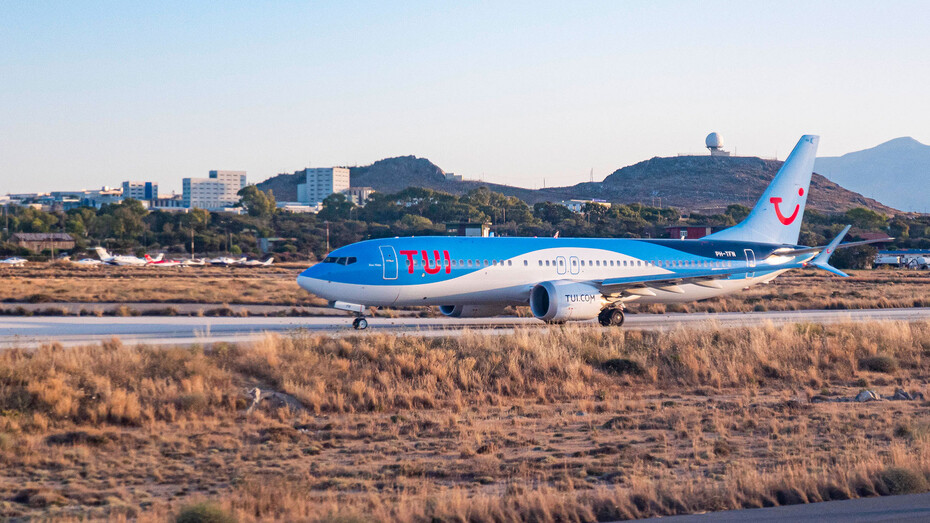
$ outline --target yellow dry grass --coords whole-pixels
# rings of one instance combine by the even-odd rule
[[[340,339],[322,336],[268,337],[255,343],[197,348],[127,347],[115,340],[98,346],[4,351],[0,360],[0,517],[51,516],[162,519],[206,499],[242,520],[589,521],[804,502],[926,490],[930,463],[928,402],[810,403],[813,395],[852,395],[867,386],[888,394],[896,386],[925,393],[930,370],[930,323],[888,323],[819,326],[811,324],[724,330],[713,325],[667,332],[627,332],[583,326],[521,330],[505,335],[467,333],[457,339],[378,335]],[[250,411],[247,389],[274,389],[298,400],[295,407],[269,401]]]

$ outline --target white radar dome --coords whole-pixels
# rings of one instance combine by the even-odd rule
[[[713,132],[706,136],[705,143],[706,147],[711,148],[718,149],[723,147],[723,143],[722,139],[718,133]]]

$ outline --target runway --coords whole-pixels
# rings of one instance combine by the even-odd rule
[[[533,328],[551,328],[532,318],[505,317],[460,319],[442,318],[370,318],[367,331],[356,331],[351,328],[351,317],[87,317],[0,317],[0,348],[33,347],[53,341],[69,346],[94,343],[116,337],[125,343],[164,344],[203,344],[254,340],[269,332],[288,333],[302,330],[325,333],[337,336],[379,333],[434,336],[460,334],[466,329],[473,331],[507,333],[518,327]],[[903,309],[829,310],[732,313],[628,314],[623,329],[664,329],[711,324],[722,327],[756,326],[768,323],[779,324],[804,322],[829,323],[876,321],[930,321],[930,308],[908,308]]]

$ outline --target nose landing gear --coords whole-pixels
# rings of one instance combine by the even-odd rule
[[[363,317],[356,317],[352,323],[353,328],[357,330],[364,330],[368,328],[368,324],[367,320]]]
[[[623,325],[625,317],[622,309],[617,307],[608,307],[601,311],[598,316],[598,321],[601,325],[606,327],[611,326],[619,327]]]

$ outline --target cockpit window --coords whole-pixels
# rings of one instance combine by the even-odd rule
[[[340,265],[349,265],[353,264],[357,262],[357,257],[326,257],[323,261],[323,263],[336,263]]]

